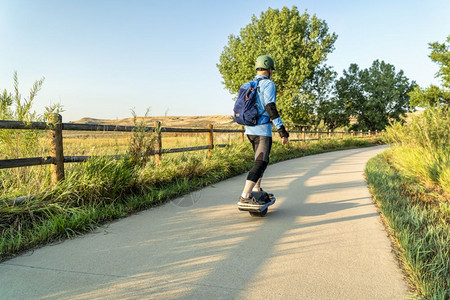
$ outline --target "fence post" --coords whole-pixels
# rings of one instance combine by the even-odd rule
[[[159,121],[155,121],[154,123],[155,131],[157,139],[156,144],[156,150],[159,152],[155,154],[155,161],[156,165],[160,165],[161,161],[162,149],[162,144],[161,127],[161,122]]]
[[[305,137],[306,132],[304,131],[306,131],[304,127],[302,129],[302,140],[305,141],[306,141],[306,135]]]
[[[213,126],[214,125],[210,124],[207,126],[208,132],[208,147],[209,145],[208,154],[207,158],[211,158],[212,150],[213,148],[214,150],[214,145],[213,130]]]
[[[364,131],[360,130],[360,137],[363,137],[363,132]]]
[[[375,136],[378,136],[378,130],[375,130]]]
[[[245,142],[245,128],[243,125],[241,128],[242,132],[241,133],[241,138],[242,142]]]
[[[354,137],[354,130],[351,130],[351,137]]]
[[[54,157],[54,162],[51,166],[51,173],[52,183],[56,183],[64,179],[64,159],[63,148],[62,125],[62,116],[59,114],[54,114],[53,121],[53,125],[51,147],[51,156]]]
[[[368,135],[370,138],[371,134],[371,130],[368,130]]]
[[[328,139],[331,139],[331,131],[329,128],[328,133]]]

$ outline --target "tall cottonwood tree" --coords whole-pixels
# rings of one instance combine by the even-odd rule
[[[220,61],[217,66],[222,76],[225,87],[233,94],[237,94],[240,86],[255,76],[254,64],[256,58],[260,55],[269,55],[275,60],[275,70],[272,77],[277,89],[277,105],[284,119],[294,123],[303,123],[308,122],[311,114],[311,107],[314,107],[317,97],[311,89],[311,82],[315,82],[313,78],[325,73],[323,69],[330,69],[324,64],[328,54],[333,51],[337,35],[329,32],[326,22],[313,15],[308,14],[306,10],[302,15],[295,6],[290,9],[284,6],[281,10],[269,8],[258,17],[253,16],[250,23],[246,27],[242,28],[239,35],[230,35],[228,42],[220,56]]]
[[[345,113],[356,118],[358,123],[353,126],[354,129],[369,130],[382,130],[388,125],[390,121],[398,120],[408,111],[410,98],[408,94],[416,85],[415,81],[410,82],[408,78],[404,75],[403,71],[396,72],[394,66],[383,61],[375,60],[370,68],[360,70],[357,64],[351,64],[348,70],[344,70],[342,77],[337,80],[336,85],[336,91],[339,103],[345,107]]]

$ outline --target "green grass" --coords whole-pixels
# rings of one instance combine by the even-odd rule
[[[394,168],[391,164],[392,157],[397,154],[396,149],[391,149],[368,161],[366,172],[370,188],[387,224],[392,230],[394,239],[399,245],[398,255],[410,281],[419,297],[427,299],[450,299],[450,203],[438,195],[429,193],[417,180],[405,175]]]
[[[419,115],[414,115],[407,124],[396,123],[386,130],[384,140],[392,146],[389,150],[370,160],[367,165],[366,172],[370,188],[387,224],[391,228],[394,240],[398,246],[398,254],[410,281],[419,297],[427,299],[450,299],[450,139],[450,122],[448,106],[429,108]]]
[[[5,201],[0,201],[0,261],[5,259],[16,253],[63,238],[67,238],[90,231],[101,223],[126,216],[133,212],[142,210],[208,185],[248,171],[253,163],[253,154],[249,143],[236,143],[227,148],[218,148],[213,151],[211,159],[205,159],[205,151],[178,155],[163,155],[161,165],[157,166],[153,160],[142,166],[134,164],[128,159],[113,160],[102,158],[93,159],[86,163],[75,164],[66,172],[66,179],[54,187],[38,194],[19,205],[10,205]],[[273,144],[271,163],[297,157],[341,149],[370,146],[381,143],[379,139],[350,139],[340,140],[324,140],[317,142],[297,142],[284,146],[277,142]]]

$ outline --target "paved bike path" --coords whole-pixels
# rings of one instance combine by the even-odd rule
[[[235,177],[177,199],[162,206],[148,210],[101,227],[93,233],[35,250],[0,264],[0,299],[265,299],[404,299],[409,292],[393,256],[390,243],[363,177],[363,170],[368,159],[385,150],[383,146],[333,152],[286,161],[269,166],[264,177],[263,187],[276,195],[277,200],[265,218],[253,218],[246,212],[239,212],[236,206],[237,198],[242,189],[246,175]]]

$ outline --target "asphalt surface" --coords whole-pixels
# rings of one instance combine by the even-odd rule
[[[263,187],[277,196],[277,201],[264,218],[251,217],[248,213],[238,211],[236,203],[247,175],[238,176],[174,200],[168,203],[101,227],[93,233],[35,250],[0,264],[0,299],[405,299],[409,293],[391,249],[391,245],[366,185],[363,170],[368,159],[383,151],[384,146],[334,152],[306,157],[269,165],[263,181]]]

